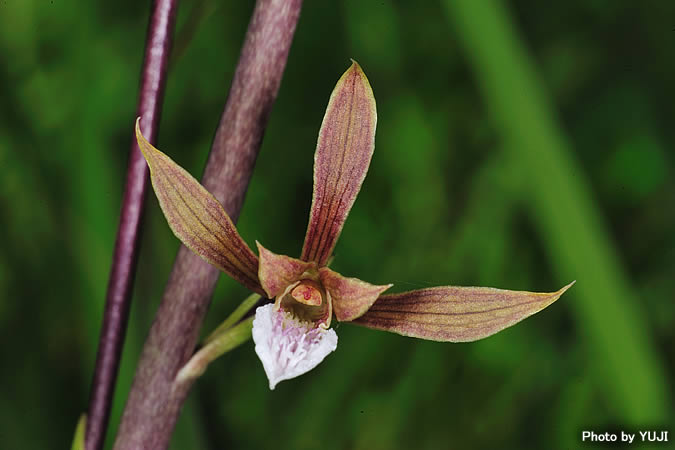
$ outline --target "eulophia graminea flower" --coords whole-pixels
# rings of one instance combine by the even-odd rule
[[[442,286],[388,295],[382,293],[393,285],[375,285],[339,274],[328,267],[337,240],[366,175],[373,153],[377,117],[375,101],[369,82],[358,64],[354,62],[337,83],[331,95],[319,134],[314,163],[314,187],[309,222],[300,258],[275,254],[257,242],[258,257],[248,246],[219,202],[187,172],[150,144],[142,135],[137,121],[136,132],[139,145],[150,167],[152,184],[164,214],[173,232],[188,248],[248,288],[275,302],[257,308],[252,331],[256,351],[262,363],[272,389],[281,381],[295,377],[312,369],[337,347],[337,334],[330,327],[333,316],[340,322],[351,322],[367,327],[435,341],[464,342],[487,337],[539,311],[558,299],[571,284],[554,293],[537,293],[489,288]]]

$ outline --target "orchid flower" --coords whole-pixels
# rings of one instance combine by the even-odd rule
[[[442,286],[389,295],[382,294],[393,285],[375,285],[339,274],[328,267],[337,240],[366,175],[373,152],[377,116],[375,101],[369,82],[359,65],[355,61],[339,80],[331,95],[319,134],[314,163],[314,187],[309,221],[300,259],[273,253],[257,242],[258,257],[248,246],[219,202],[187,172],[150,144],[142,135],[137,121],[136,134],[139,145],[150,167],[152,184],[163,212],[174,234],[191,250],[248,288],[274,302],[257,308],[252,328],[255,350],[261,361],[272,389],[281,381],[298,376],[312,369],[337,347],[337,334],[330,327],[333,316],[340,322],[351,322],[367,327],[430,340],[452,342],[474,341],[491,335],[541,310],[558,299],[571,284],[554,293],[537,293],[489,288]]]

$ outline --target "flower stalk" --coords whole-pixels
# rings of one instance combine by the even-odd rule
[[[191,386],[191,381],[175,386],[176,375],[191,357],[195,348],[200,328],[219,274],[218,269],[208,264],[182,246],[175,262],[158,311],[143,350],[114,445],[115,450],[146,448],[159,449],[167,448],[179,413]],[[219,124],[202,180],[225,210],[234,224],[238,217],[261,143],[269,114],[277,94],[300,11],[302,0],[257,0],[249,25],[224,111]]]
[[[175,385],[180,385],[192,381],[203,374],[210,363],[227,352],[239,346],[251,338],[254,317],[249,317],[234,325],[221,330],[216,334],[212,335],[202,348],[181,368],[176,377]]]
[[[250,310],[257,305],[261,298],[259,294],[251,294],[203,341],[202,346],[180,370],[176,377],[175,383],[178,385],[190,382],[203,374],[210,363],[227,352],[239,346],[251,338],[251,331],[254,317],[246,317]]]
[[[128,320],[132,290],[140,244],[140,227],[148,183],[148,170],[137,143],[133,138],[129,159],[118,230],[115,244],[96,361],[92,383],[86,425],[86,450],[100,450],[104,443]],[[176,15],[178,0],[156,0],[153,4],[147,35],[145,53],[141,77],[137,114],[143,117],[143,125],[151,142],[156,142],[167,77],[169,58]]]
[[[224,332],[230,329],[238,323],[257,305],[261,298],[261,296],[257,294],[251,294],[236,308],[234,312],[230,314],[225,321],[222,322],[204,341],[204,345],[207,345],[218,338]]]

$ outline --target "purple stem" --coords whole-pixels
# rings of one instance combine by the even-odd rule
[[[85,441],[87,450],[100,450],[104,443],[127,325],[140,240],[140,225],[148,182],[148,167],[133,136],[118,230],[107,291],[105,309],[90,397]],[[154,0],[148,28],[137,113],[141,118],[141,127],[151,143],[156,142],[167,75],[167,71],[178,0]]]
[[[148,449],[164,449],[168,447],[177,418],[191,386],[191,382],[180,384],[174,382],[176,374],[194,352],[200,328],[219,274],[218,270],[182,246],[179,251],[154,322],[145,343],[114,446],[115,450]],[[250,22],[225,108],[218,127],[204,174],[202,183],[223,205],[226,211],[234,221],[238,218],[272,106],[276,98],[301,7],[302,0],[258,0]]]

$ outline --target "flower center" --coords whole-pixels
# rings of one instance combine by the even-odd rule
[[[322,302],[321,288],[317,283],[311,280],[305,279],[300,282],[291,292],[291,296],[300,303],[312,306],[319,306]]]
[[[277,297],[275,302],[277,310],[280,309],[292,314],[300,321],[312,323],[315,327],[320,326],[325,329],[329,328],[332,312],[330,295],[319,282],[309,279],[302,279],[287,287],[285,291]]]

